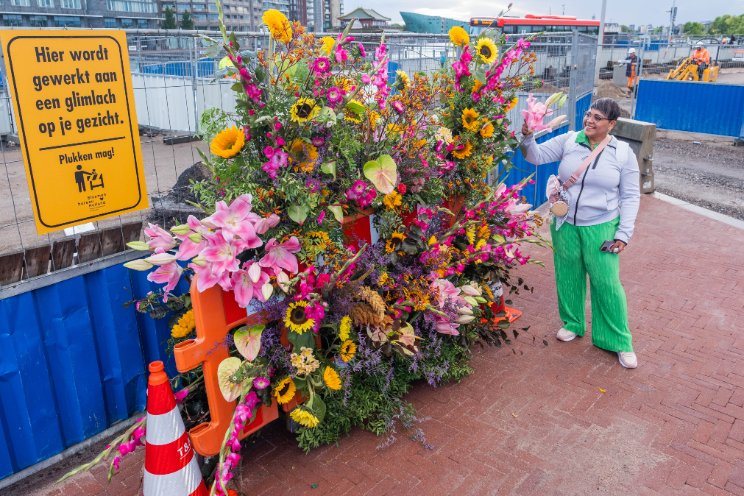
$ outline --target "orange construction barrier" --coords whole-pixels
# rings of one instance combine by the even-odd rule
[[[168,379],[165,373],[162,361],[154,361],[149,366],[150,375],[148,381],[147,416],[147,425],[143,490],[144,496],[207,496],[209,492],[204,484],[199,466],[187,434]]]
[[[196,338],[179,343],[173,350],[177,369],[183,373],[202,365],[205,385],[210,414],[210,421],[197,425],[189,431],[194,448],[202,456],[212,456],[218,454],[236,405],[235,401],[227,402],[219,389],[217,371],[219,364],[230,355],[225,337],[231,330],[244,324],[253,325],[263,322],[263,314],[259,313],[248,316],[246,310],[239,307],[235,301],[233,292],[225,292],[218,285],[200,293],[194,280],[191,285],[190,292],[196,327]],[[246,425],[240,437],[244,438],[269,423],[278,418],[278,408],[274,401],[271,406],[261,405],[258,409],[254,419]]]

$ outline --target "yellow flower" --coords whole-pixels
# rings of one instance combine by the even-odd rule
[[[391,279],[388,273],[387,272],[383,272],[379,277],[377,283],[379,286],[383,286],[387,285],[390,281]]]
[[[479,127],[479,120],[480,115],[475,109],[471,108],[465,108],[462,113],[461,117],[461,121],[464,128],[472,132],[477,132]]]
[[[387,209],[393,210],[396,207],[402,205],[402,197],[397,191],[393,190],[392,192],[384,196],[383,202]]]
[[[291,120],[295,122],[302,123],[312,119],[320,112],[320,107],[313,99],[307,98],[299,98],[292,106],[290,110]]]
[[[458,144],[452,152],[453,156],[458,159],[463,159],[469,157],[472,153],[472,146],[470,142],[466,141],[462,144]]]
[[[351,327],[351,323],[352,321],[350,316],[346,315],[341,320],[339,326],[339,338],[341,341],[345,341],[349,339]]]
[[[480,136],[483,138],[489,138],[493,136],[495,130],[493,124],[489,122],[485,122],[487,123],[480,129]]]
[[[402,70],[396,70],[396,75],[397,77],[401,82],[404,88],[410,85],[410,79],[406,72]]]
[[[273,391],[273,395],[276,400],[278,404],[286,404],[294,398],[296,391],[296,386],[291,377],[285,377],[274,387]]]
[[[468,242],[470,245],[474,244],[475,240],[475,225],[471,224],[466,229],[466,235]]]
[[[482,224],[478,229],[478,233],[477,233],[479,238],[487,239],[491,237],[491,232],[489,226],[486,224]]]
[[[519,99],[516,97],[515,97],[508,103],[504,111],[505,112],[507,112],[511,110],[518,103]]]
[[[292,353],[290,356],[292,366],[296,369],[298,376],[308,375],[318,369],[320,365],[319,361],[314,357],[312,349],[305,347],[301,347],[301,353]]]
[[[322,50],[325,54],[330,55],[332,51],[335,44],[335,41],[333,37],[328,36],[324,36],[321,40],[322,44]]]
[[[370,126],[373,129],[375,129],[378,121],[380,117],[379,113],[375,111],[370,111],[367,115]]]
[[[406,235],[400,232],[393,232],[390,239],[386,240],[386,249],[385,247],[387,253],[391,253],[398,250],[403,241],[406,239]]]
[[[190,309],[180,317],[176,324],[172,327],[171,332],[171,336],[176,339],[183,338],[189,334],[193,331],[195,327],[195,323],[194,314],[192,309]]]
[[[333,367],[327,366],[324,371],[323,375],[323,379],[325,384],[327,388],[331,390],[336,391],[340,390],[342,386],[339,374],[337,372]]]
[[[454,45],[459,46],[463,46],[469,44],[470,40],[468,33],[460,26],[453,26],[449,31],[450,40]]]
[[[355,343],[350,340],[346,340],[341,344],[340,349],[340,356],[343,361],[347,362],[351,361],[354,357],[357,349]]]
[[[348,104],[355,103],[359,105],[364,105],[359,100],[353,99],[347,103],[347,105],[344,109],[344,119],[351,122],[358,123],[363,122],[359,115],[350,108]]]
[[[483,86],[483,82],[477,79],[474,80],[473,88],[473,92],[475,93],[479,91]]]
[[[437,243],[438,241],[436,237],[437,236],[432,235],[429,239],[427,243],[428,246],[431,246]]]
[[[449,145],[453,140],[452,133],[449,128],[443,127],[439,127],[436,132],[435,137],[440,140]]]
[[[498,55],[498,50],[494,42],[490,38],[484,37],[478,40],[476,47],[476,52],[479,56],[482,62],[486,64],[492,64],[496,59]]]
[[[313,171],[318,157],[318,152],[316,147],[310,143],[300,138],[295,138],[290,146],[289,154],[294,164],[303,172],[309,173]]]
[[[276,40],[284,44],[288,44],[292,38],[292,28],[286,16],[278,10],[270,9],[265,11],[262,17],[262,21],[268,28],[272,37]]]
[[[210,144],[210,149],[213,154],[226,159],[237,155],[242,149],[245,143],[245,137],[243,132],[234,126],[221,131],[214,137]]]
[[[308,428],[314,428],[318,426],[320,422],[318,418],[311,412],[302,406],[298,406],[290,412],[290,417],[296,422],[301,425]]]
[[[305,301],[291,302],[285,313],[284,324],[289,330],[298,334],[302,334],[307,331],[312,329],[315,324],[315,320],[307,317],[305,313],[305,308],[309,304]]]
[[[480,239],[476,245],[475,248],[476,251],[480,251],[487,243],[486,240],[482,239]]]

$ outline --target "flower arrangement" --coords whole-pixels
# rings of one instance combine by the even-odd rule
[[[195,278],[199,292],[215,286],[233,293],[238,305],[262,316],[262,323],[233,331],[228,342],[235,351],[218,366],[218,379],[224,398],[238,403],[215,470],[213,493],[224,494],[240,455],[239,434],[261,403],[276,402],[287,410],[301,447],[306,450],[334,441],[357,425],[379,434],[394,432],[395,421],[412,428],[415,416],[402,398],[414,381],[423,380],[434,386],[469,374],[470,347],[477,342],[508,343],[501,287],[516,293],[525,284],[512,282],[511,270],[531,260],[522,251],[522,242],[542,242],[535,232],[541,221],[519,197],[527,182],[493,189],[483,180],[496,164],[506,164],[517,141],[505,114],[516,103],[515,92],[532,74],[528,40],[506,47],[503,39],[482,35],[472,41],[464,30],[454,27],[449,36],[458,53],[447,69],[433,75],[388,72],[388,52],[384,40],[370,52],[347,31],[319,39],[271,9],[262,16],[271,36],[268,48],[253,54],[241,49],[235,36],[224,31],[218,44],[226,53],[226,72],[236,78],[237,108],[210,110],[201,118],[212,156],[203,156],[214,177],[192,187],[207,216],[168,229],[149,224],[145,241],[128,244],[149,254],[125,265],[149,272],[148,279],[161,285],[164,304],[180,297],[175,289],[182,278]],[[353,244],[346,227],[350,219],[374,213],[379,242]],[[172,329],[173,339],[183,339],[194,331],[194,314],[186,305]],[[158,306],[151,294],[137,309]]]

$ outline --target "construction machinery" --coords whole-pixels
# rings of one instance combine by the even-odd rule
[[[699,77],[698,65],[694,62],[692,58],[688,57],[681,61],[675,69],[670,70],[666,78],[668,80],[694,81],[713,82],[717,81],[719,70],[719,66],[709,66],[704,69],[702,74],[702,78]]]

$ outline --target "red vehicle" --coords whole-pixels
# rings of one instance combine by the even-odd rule
[[[527,34],[543,32],[547,33],[575,31],[582,33],[598,36],[600,21],[579,19],[569,16],[538,15],[528,14],[523,17],[475,17],[470,19],[471,35],[478,35],[485,29],[494,29],[505,34]]]

